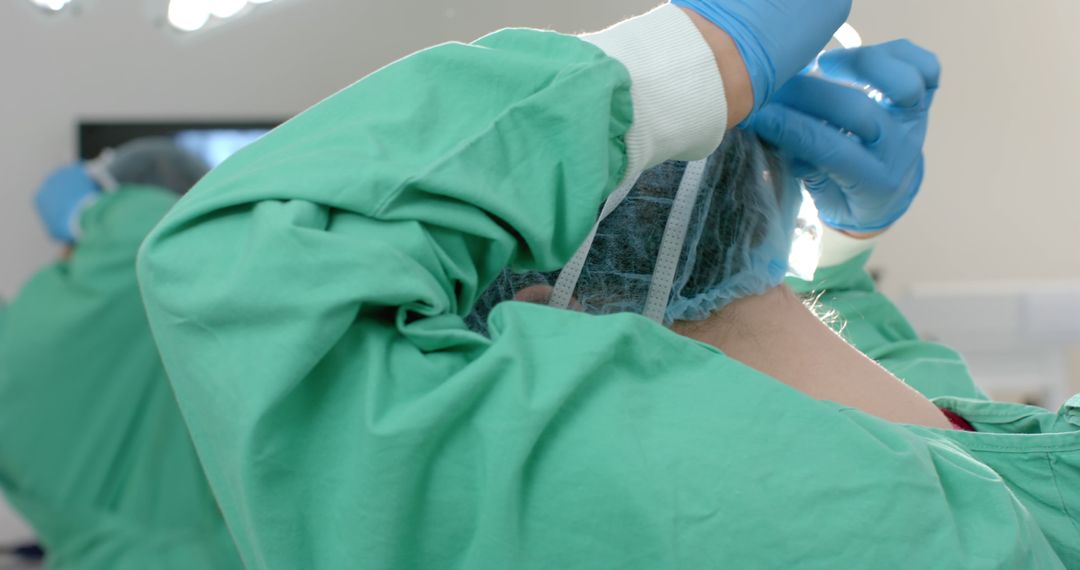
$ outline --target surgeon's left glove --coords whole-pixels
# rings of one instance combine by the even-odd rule
[[[77,164],[60,168],[52,173],[43,183],[35,195],[35,205],[38,213],[50,236],[63,243],[74,243],[79,238],[79,216],[101,193],[98,185],[91,177],[82,165]]]
[[[780,149],[815,200],[822,221],[835,229],[858,233],[870,233],[888,228],[908,210],[921,186],[924,170],[922,150],[928,127],[929,110],[940,79],[941,67],[935,55],[904,39],[871,47],[831,51],[821,55],[815,68],[792,79],[777,94],[774,101],[752,117],[747,127]]]

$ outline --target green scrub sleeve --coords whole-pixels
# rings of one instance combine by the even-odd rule
[[[351,400],[349,385],[336,382],[357,344],[380,348],[381,358],[363,363],[370,373],[434,382],[450,377],[484,351],[491,341],[470,332],[462,322],[477,296],[504,266],[554,270],[569,258],[588,233],[603,202],[626,170],[624,137],[633,120],[628,70],[596,47],[575,37],[535,31],[502,31],[470,45],[450,44],[429,49],[382,69],[294,118],[213,171],[183,199],[145,243],[139,262],[140,282],[163,358],[209,474],[250,562],[276,548],[251,535],[275,521],[249,518],[249,513],[266,511],[243,494],[249,477],[264,478],[264,467],[287,477],[288,465],[273,465],[272,440],[300,438],[311,451],[289,461],[315,460],[335,442],[305,436],[323,431],[322,422],[340,423],[355,405],[379,408],[381,399],[405,396],[388,392],[365,402]],[[332,487],[346,482],[329,479],[309,483],[331,492],[311,494],[313,512],[335,499]],[[312,537],[311,548],[329,548],[344,537]],[[417,389],[410,380],[399,389]],[[305,559],[302,551],[285,559]]]

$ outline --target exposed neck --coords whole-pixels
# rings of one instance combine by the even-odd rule
[[[890,421],[945,428],[950,426],[941,412],[928,400],[851,346],[823,322],[787,286],[779,286],[761,295],[744,298],[734,302],[705,321],[697,322],[677,322],[673,328],[678,333],[716,347],[731,357],[817,399],[831,401],[858,409]]]

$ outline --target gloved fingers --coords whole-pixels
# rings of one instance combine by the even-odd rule
[[[849,136],[819,119],[781,104],[774,103],[767,106],[753,116],[750,126],[763,140],[779,148],[789,160],[799,160],[813,165],[839,181],[853,184],[862,181],[882,181],[884,166],[877,155]]]
[[[77,235],[77,216],[80,210],[99,193],[99,189],[81,165],[72,165],[58,169],[48,176],[36,193],[34,199],[35,206],[43,224],[50,235],[61,242],[74,242]]]
[[[819,211],[819,217],[831,226],[837,225],[839,219],[849,219],[852,215],[847,197],[841,187],[826,175],[821,172],[803,180],[803,186],[811,196]]]
[[[824,79],[810,76],[799,76],[790,80],[773,100],[811,116],[825,121],[838,128],[851,132],[868,144],[873,144],[882,138],[885,134],[884,130],[895,123],[888,111],[868,97],[860,90]]]
[[[935,90],[940,86],[942,67],[940,60],[936,54],[906,39],[901,39],[885,43],[882,47],[888,50],[897,58],[915,67],[921,75],[928,90]]]
[[[819,171],[815,166],[805,161],[797,159],[792,159],[788,161],[789,163],[789,174],[796,179],[805,179],[818,173]]]
[[[941,66],[934,54],[906,40],[900,40],[881,45],[863,48],[828,51],[819,58],[818,69],[824,76],[837,80],[862,85],[869,85],[879,90],[892,100],[896,106],[906,108],[919,106],[927,97],[928,93],[936,89],[940,81]]]
[[[65,187],[85,187],[92,186],[93,182],[81,164],[71,164],[57,169],[48,175],[42,185],[43,189],[50,189]]]
[[[826,173],[819,170],[801,179],[802,185],[811,195],[815,197],[815,201],[821,201],[822,198],[835,198],[831,201],[823,202],[831,206],[841,202],[845,202],[843,192],[837,183],[828,177]]]
[[[907,108],[917,106],[927,94],[926,82],[916,68],[884,51],[843,50],[841,53],[829,52],[822,56],[818,70],[825,76],[835,80],[861,85],[870,85],[885,94],[898,107]]]

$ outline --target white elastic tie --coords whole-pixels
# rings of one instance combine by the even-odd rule
[[[628,195],[638,180],[640,175],[630,177],[609,196],[599,217],[586,239],[560,273],[558,277],[548,304],[552,307],[562,309],[567,309],[571,301],[600,225]]]
[[[643,314],[654,321],[663,323],[673,284],[695,205],[701,190],[701,183],[705,173],[708,159],[688,163],[675,198],[664,232]]]
[[[114,191],[120,186],[111,173],[110,168],[115,159],[115,151],[110,148],[106,148],[99,156],[84,163],[84,168],[88,174],[99,186],[105,192],[110,192]]]

